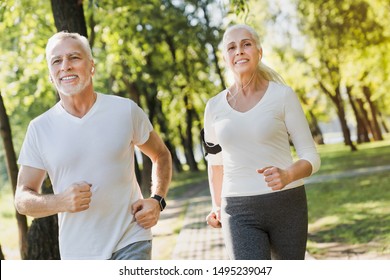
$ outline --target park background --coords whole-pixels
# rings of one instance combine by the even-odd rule
[[[229,85],[232,79],[225,70],[219,46],[223,32],[231,23],[246,23],[254,27],[262,37],[265,63],[275,69],[299,95],[322,159],[322,167],[318,174],[307,182],[309,205],[309,232],[308,253],[318,259],[341,258],[390,259],[390,138],[389,133],[390,91],[390,3],[386,0],[267,0],[250,1],[232,0],[201,0],[197,1],[175,0],[110,0],[49,0],[0,0],[0,129],[2,141],[0,147],[0,257],[8,259],[58,258],[56,239],[56,216],[35,220],[16,214],[12,203],[17,171],[16,159],[29,121],[54,105],[58,98],[49,80],[44,51],[47,40],[57,30],[75,31],[87,36],[91,44],[96,65],[95,86],[96,91],[132,98],[145,110],[172,154],[174,166],[174,179],[167,201],[177,202],[182,197],[190,198],[191,190],[200,185],[207,188],[206,163],[201,149],[199,132],[203,124],[203,112],[207,100]],[[163,239],[174,246],[183,225],[188,204],[184,204],[169,225],[170,231]],[[137,153],[137,174],[145,196],[149,190],[151,164],[148,159]],[[165,252],[156,258],[168,259],[173,256]],[[44,191],[50,192],[50,182],[45,182]]]

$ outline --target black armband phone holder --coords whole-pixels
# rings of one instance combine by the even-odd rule
[[[207,154],[217,154],[223,150],[219,144],[215,144],[208,142],[205,141],[204,134],[204,129],[200,129],[202,130],[200,132],[202,145],[205,152],[205,156],[207,156]]]

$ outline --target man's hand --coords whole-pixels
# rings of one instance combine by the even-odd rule
[[[84,182],[78,182],[74,183],[63,192],[64,193],[59,194],[62,204],[63,204],[64,212],[68,212],[72,213],[84,211],[88,209],[91,201],[92,194],[91,189],[92,185],[88,183],[83,181]]]
[[[141,199],[135,202],[132,206],[132,215],[133,213],[135,219],[140,226],[146,229],[148,229],[156,225],[159,219],[161,210],[158,201],[152,198],[147,198],[149,199]]]

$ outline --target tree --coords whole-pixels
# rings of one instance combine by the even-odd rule
[[[0,132],[3,142],[6,154],[7,171],[10,179],[13,191],[13,194],[15,194],[17,182],[18,167],[16,161],[16,157],[13,144],[12,138],[12,134],[10,125],[8,117],[4,104],[1,92],[0,93]],[[28,244],[27,241],[27,231],[28,229],[26,216],[19,214],[16,210],[16,217],[18,225],[19,233],[19,242],[20,254],[23,259],[27,257]]]
[[[346,144],[350,146],[352,150],[357,150],[351,140],[351,135],[346,121],[345,102],[342,92],[343,88],[349,90],[348,95],[354,83],[358,82],[355,77],[349,77],[346,73],[348,62],[352,61],[356,63],[356,58],[362,55],[369,47],[379,45],[383,40],[383,28],[376,20],[371,13],[370,6],[364,1],[351,1],[347,0],[339,1],[308,1],[302,0],[297,2],[297,7],[301,18],[300,25],[305,35],[307,35],[312,49],[308,62],[312,65],[313,72],[316,76],[320,87],[325,94],[331,99],[335,106],[340,122]],[[363,124],[362,119],[359,115],[359,111],[355,104],[350,103],[353,109],[361,133]],[[375,115],[372,120],[376,120],[376,115],[375,108],[371,106],[371,110]],[[349,102],[355,102],[350,94]],[[373,132],[378,132],[378,125]],[[366,101],[369,101],[369,96],[366,96]]]
[[[40,113],[43,108],[51,105],[51,99],[46,89],[50,87],[48,79],[41,80],[41,75],[37,74],[46,67],[45,63],[41,63],[44,56],[44,50],[42,37],[36,37],[32,29],[40,29],[39,35],[44,36],[49,29],[47,17],[47,6],[43,5],[37,5],[37,1],[22,1],[9,1],[0,3],[0,30],[3,35],[6,31],[8,35],[1,38],[1,46],[0,59],[2,67],[0,67],[0,88],[2,88],[2,111],[3,115],[2,119],[4,147],[7,153],[7,165],[9,172],[9,178],[14,193],[16,188],[16,182],[18,170],[16,162],[16,154],[23,138],[25,127],[30,119]],[[22,259],[28,258],[28,231],[27,220],[25,216],[16,213],[18,225],[20,245],[20,255]],[[5,112],[5,107],[7,107],[7,115]],[[13,128],[11,138],[11,126]],[[34,9],[34,13],[30,12]],[[49,98],[41,98],[44,96]],[[36,97],[37,102],[34,102]]]

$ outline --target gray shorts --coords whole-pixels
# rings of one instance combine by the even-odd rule
[[[304,186],[278,192],[255,196],[235,197],[222,198],[221,217],[222,229],[227,250],[231,259],[282,259],[286,260],[293,259],[304,259],[305,255],[308,229],[308,215],[306,195]]]
[[[123,248],[113,253],[110,259],[111,260],[151,260],[152,250],[152,241],[150,240],[145,240],[147,241],[142,241],[130,244]]]

